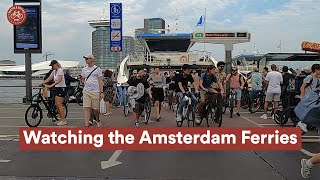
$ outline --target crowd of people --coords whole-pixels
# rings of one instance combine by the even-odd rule
[[[279,110],[280,102],[283,109],[290,106],[295,106],[305,96],[311,91],[320,86],[320,64],[313,64],[310,71],[306,69],[299,72],[292,71],[286,66],[282,67],[281,71],[275,64],[271,65],[271,71],[266,67],[260,72],[258,67],[255,67],[249,75],[242,74],[236,66],[232,67],[231,75],[224,72],[225,67],[225,63],[221,61],[214,65],[209,66],[205,69],[197,69],[185,64],[182,67],[182,71],[177,71],[169,70],[169,72],[161,73],[159,67],[155,67],[153,73],[149,74],[147,69],[136,69],[132,70],[128,81],[123,85],[128,87],[127,92],[127,96],[134,96],[131,103],[133,106],[133,118],[135,126],[139,128],[139,119],[145,110],[145,104],[148,98],[154,102],[156,116],[158,123],[161,119],[161,111],[168,92],[173,92],[173,101],[178,104],[177,109],[176,121],[182,121],[182,112],[186,102],[183,100],[186,96],[191,98],[191,106],[197,109],[196,111],[195,122],[200,124],[200,120],[207,102],[216,101],[215,115],[214,120],[217,120],[221,115],[225,97],[227,96],[227,83],[229,91],[235,94],[236,100],[236,115],[240,117],[241,99],[241,95],[246,85],[250,90],[250,97],[251,99],[261,92],[265,92],[264,114],[260,118],[267,119],[267,113],[270,101],[272,102],[274,111]],[[99,108],[101,99],[105,100],[107,112],[103,115],[107,116],[112,114],[112,104],[116,97],[118,89],[114,73],[109,70],[103,70],[94,63],[94,56],[90,54],[84,56],[87,66],[82,69],[80,82],[84,83],[83,94],[83,105],[85,117],[85,127],[92,125],[92,114],[94,115],[97,126],[101,127],[100,115]],[[50,64],[52,69],[41,84],[48,88],[55,88],[55,102],[60,118],[56,125],[61,126],[67,125],[62,104],[71,82],[80,81],[73,78],[69,75],[68,71],[64,72],[60,64],[54,59]],[[320,159],[318,154],[309,160],[303,159],[301,162],[301,173],[303,177],[308,177],[314,164],[319,163]],[[297,124],[303,131],[307,132],[307,124],[301,121]],[[320,123],[318,123],[317,129],[320,134]]]

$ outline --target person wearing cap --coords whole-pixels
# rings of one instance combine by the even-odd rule
[[[274,63],[273,65],[272,63],[271,68],[272,71],[268,73],[265,79],[265,84],[267,88],[265,101],[264,108],[264,114],[260,117],[263,119],[267,119],[267,116],[268,106],[270,102],[274,102],[274,112],[278,111],[280,99],[281,93],[281,85],[283,82],[283,78],[281,73],[277,71],[277,67]],[[274,119],[274,114],[272,118]]]
[[[179,122],[183,121],[182,120],[182,112],[186,102],[182,99],[188,94],[191,98],[191,103],[193,107],[195,107],[197,103],[197,98],[190,92],[188,92],[188,83],[190,83],[194,85],[195,89],[195,93],[198,94],[198,87],[197,87],[191,74],[190,73],[190,67],[188,64],[184,64],[182,67],[182,74],[180,74],[177,78],[177,83],[178,85],[176,89],[177,95],[179,98],[179,107],[178,107],[176,120]]]
[[[48,78],[43,82],[40,84],[42,85],[46,84],[51,81],[52,81],[53,79],[54,83],[50,85],[45,85],[46,87],[50,89],[53,87],[55,87],[55,104],[57,108],[60,118],[60,119],[57,123],[58,126],[62,126],[67,125],[67,120],[66,122],[64,110],[62,105],[64,101],[64,98],[66,94],[66,85],[65,81],[64,72],[60,65],[56,60],[52,60],[49,66],[52,66],[53,71],[52,72]]]
[[[236,67],[232,67],[232,73],[227,76],[226,81],[230,81],[230,90],[233,90],[235,92],[237,103],[237,111],[236,115],[239,116],[240,116],[241,98],[242,93],[242,89],[243,89],[245,84],[244,80],[242,76],[238,71],[238,68]]]
[[[82,81],[84,82],[83,95],[83,107],[85,111],[85,124],[87,128],[91,125],[89,123],[91,114],[91,110],[93,110],[96,121],[98,127],[101,127],[101,122],[99,118],[99,110],[100,100],[104,99],[103,84],[103,79],[102,72],[101,68],[95,65],[94,62],[94,56],[90,54],[84,56],[87,66],[82,69]]]

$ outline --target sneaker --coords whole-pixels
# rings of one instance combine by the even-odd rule
[[[100,119],[100,121],[96,121],[97,127],[101,127],[102,126],[101,121]]]
[[[238,112],[235,114],[238,116],[240,116],[240,113]]]
[[[310,177],[311,175],[311,170],[312,169],[308,168],[307,164],[306,164],[308,160],[306,159],[302,159],[301,162],[301,173],[302,177],[306,179]]]
[[[138,129],[139,125],[139,122],[137,121],[136,120],[135,125]]]
[[[195,123],[200,124],[201,123],[200,116],[196,116],[195,119]]]
[[[93,124],[93,120],[90,120],[89,122],[89,126],[92,126]]]
[[[300,120],[297,125],[297,127],[300,127],[302,131],[307,132],[308,132],[307,127],[307,125],[306,124],[301,122]]]
[[[67,125],[67,122],[65,121],[61,121],[57,123],[57,126],[62,126]]]
[[[182,120],[182,115],[178,114],[177,113],[176,121],[181,122]]]
[[[267,119],[267,114],[264,114],[260,117],[263,119]]]

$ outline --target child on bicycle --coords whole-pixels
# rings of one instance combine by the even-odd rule
[[[219,119],[221,115],[222,111],[222,97],[224,94],[224,89],[222,84],[217,76],[215,75],[216,71],[216,67],[214,66],[210,66],[207,68],[207,72],[202,74],[201,76],[200,83],[200,87],[203,91],[200,92],[200,102],[198,106],[198,114],[195,119],[196,123],[200,123],[200,118],[203,113],[205,107],[207,102],[214,101],[216,101],[217,108],[216,109],[215,116],[215,120]]]

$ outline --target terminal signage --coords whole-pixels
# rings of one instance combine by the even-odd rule
[[[307,41],[304,41],[301,46],[302,46],[302,50],[306,51],[315,52],[320,52],[320,43],[316,43]]]
[[[41,9],[40,5],[20,5],[25,9],[27,16],[25,22],[20,25],[15,25],[14,28],[14,53],[42,53],[42,35],[41,14]]]
[[[118,52],[122,51],[122,3],[110,3],[110,51],[113,52]]]
[[[235,33],[205,33],[205,37],[235,37]]]

